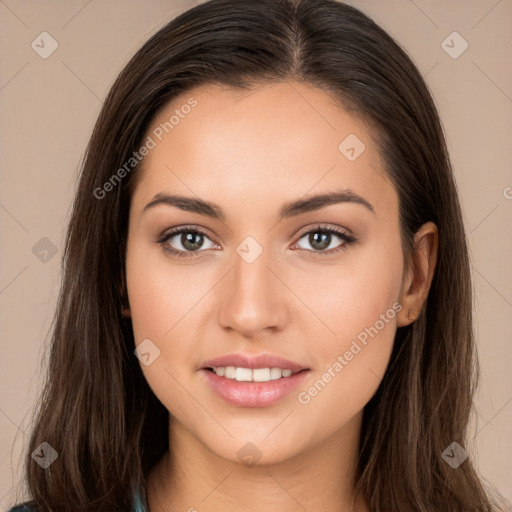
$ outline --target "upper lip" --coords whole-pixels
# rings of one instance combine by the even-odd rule
[[[218,357],[201,363],[201,369],[206,368],[234,366],[253,369],[264,368],[272,368],[289,369],[293,372],[297,372],[308,368],[302,365],[283,358],[276,355],[268,354],[250,355],[239,353],[234,353]]]

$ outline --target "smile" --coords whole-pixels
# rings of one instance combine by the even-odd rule
[[[299,370],[293,373],[290,369],[270,368],[264,368],[252,369],[240,367],[229,366],[223,367],[203,368],[200,372],[204,379],[207,386],[226,402],[241,407],[265,407],[276,403],[284,398],[300,385],[311,371],[307,369]]]

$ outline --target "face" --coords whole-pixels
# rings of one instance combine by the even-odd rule
[[[367,125],[341,108],[327,91],[294,82],[263,86],[241,93],[211,85],[199,87],[176,98],[157,115],[146,135],[149,149],[131,204],[126,262],[126,282],[135,341],[144,355],[140,366],[152,390],[171,414],[171,423],[183,428],[213,454],[240,463],[240,450],[255,450],[262,462],[272,463],[298,455],[342,431],[357,418],[378,387],[390,358],[396,328],[404,266],[400,241],[397,193],[385,174]],[[246,382],[247,372],[241,369],[234,381],[203,368],[209,360],[230,354],[279,356],[304,371],[268,382]],[[194,203],[170,201],[170,195],[213,203],[212,210],[193,208]],[[316,195],[341,194],[330,201],[303,202]],[[257,368],[287,366],[282,363],[263,362]],[[256,377],[269,378],[265,369]]]

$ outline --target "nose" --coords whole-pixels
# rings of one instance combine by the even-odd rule
[[[236,331],[245,337],[255,337],[269,330],[275,331],[283,329],[288,319],[288,303],[291,293],[285,285],[270,250],[264,248],[263,252],[253,261],[249,263],[235,252],[233,269],[222,281],[219,300],[220,305],[219,316],[219,324],[226,329]]]

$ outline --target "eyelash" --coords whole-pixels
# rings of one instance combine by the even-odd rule
[[[348,246],[356,243],[358,239],[342,231],[332,227],[325,227],[321,225],[317,225],[308,231],[304,232],[298,239],[298,241],[307,235],[318,232],[334,234],[342,239],[343,243],[337,248],[326,251],[313,251],[305,249],[297,249],[303,251],[312,252],[316,255],[307,257],[328,256],[346,250]],[[184,233],[189,233],[200,234],[208,238],[210,238],[203,230],[190,226],[186,226],[177,228],[165,233],[157,240],[157,244],[161,246],[164,251],[170,254],[174,257],[181,258],[186,258],[195,257],[195,254],[204,251],[183,251],[170,247],[167,242],[176,235]]]

